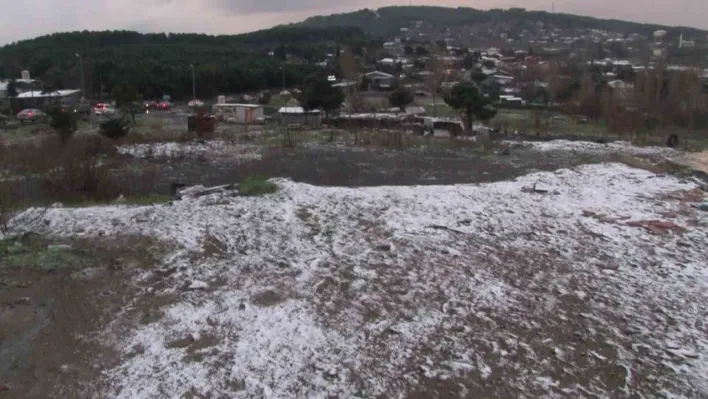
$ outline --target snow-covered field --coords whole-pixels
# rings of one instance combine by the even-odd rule
[[[152,207],[110,207],[48,210],[43,232],[66,236],[128,234],[148,234],[177,243],[180,249],[166,258],[159,275],[171,274],[157,286],[151,272],[137,282],[146,293],[138,302],[169,294],[175,299],[162,308],[162,316],[141,324],[129,310],[108,327],[102,339],[123,354],[121,365],[104,373],[110,396],[122,398],[182,397],[189,394],[215,398],[436,397],[702,397],[708,394],[708,213],[691,208],[676,192],[695,189],[690,183],[617,164],[603,164],[529,175],[514,181],[479,185],[349,188],[317,187],[279,179],[277,194],[254,198],[235,197],[224,193]],[[635,226],[637,221],[670,220],[657,230]],[[551,189],[543,195],[523,188],[535,185]]]
[[[232,144],[224,141],[214,140],[215,141],[193,142],[187,142],[183,143],[175,142],[124,145],[118,147],[118,152],[122,154],[131,155],[139,158],[164,157],[170,158],[187,157],[198,157],[200,156],[212,158],[217,157],[235,159],[244,162],[262,159],[259,146],[236,144]]]

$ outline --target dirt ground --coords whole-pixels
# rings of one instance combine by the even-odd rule
[[[132,282],[138,270],[154,266],[159,260],[159,247],[152,238],[136,237],[77,239],[43,239],[37,236],[31,236],[5,244],[0,250],[0,398],[100,397],[101,388],[98,382],[101,371],[115,364],[117,358],[111,349],[97,344],[90,339],[92,335],[103,330],[116,315],[124,312],[139,293]]]
[[[155,392],[122,386],[122,398],[139,391],[147,397],[212,397],[210,392],[228,392],[245,397],[267,397],[267,388],[253,388],[254,380],[222,373],[236,356],[228,342],[256,342],[242,373],[268,371],[274,362],[297,373],[303,384],[283,387],[277,379],[288,380],[288,373],[265,375],[262,380],[295,398],[326,392],[335,397],[356,392],[415,398],[474,396],[474,392],[500,398],[564,393],[570,397],[630,397],[668,387],[681,392],[694,392],[670,379],[671,372],[696,358],[659,350],[630,358],[654,340],[654,326],[670,329],[676,320],[658,310],[655,316],[632,317],[622,297],[609,295],[601,287],[625,294],[629,283],[611,279],[623,257],[648,252],[647,241],[679,258],[702,244],[666,235],[623,231],[623,253],[606,250],[614,244],[601,233],[623,223],[583,211],[584,219],[558,227],[551,224],[569,218],[563,211],[572,204],[543,197],[518,197],[530,207],[519,218],[539,212],[524,225],[510,224],[499,215],[516,213],[515,202],[504,209],[496,203],[521,194],[520,190],[485,197],[468,187],[469,203],[496,209],[490,214],[471,208],[449,220],[449,225],[429,224],[410,228],[404,205],[411,205],[420,218],[443,218],[461,209],[459,204],[446,209],[443,197],[421,206],[417,196],[436,196],[423,188],[420,193],[371,194],[375,200],[357,206],[357,190],[335,195],[321,187],[309,188],[289,182],[295,201],[281,209],[278,200],[265,209],[256,198],[248,205],[228,197],[194,205],[128,210],[55,210],[54,218],[65,225],[43,225],[48,234],[5,243],[0,248],[0,398],[105,397],[123,376],[140,379],[144,370],[130,359],[173,362],[182,374],[172,377],[162,372]],[[403,151],[356,148],[309,143],[293,149],[261,147],[256,158],[183,156],[178,159],[123,157],[130,167],[156,166],[155,185],[141,185],[144,194],[169,194],[173,182],[211,186],[237,182],[254,173],[319,186],[358,187],[470,184],[510,181],[530,173],[569,168],[572,175],[576,166],[623,160],[617,154],[568,151],[540,151],[513,145],[507,155],[498,150],[418,148]],[[317,322],[348,338],[363,335],[365,343],[344,357],[350,343],[325,347],[327,363],[302,366],[289,357],[288,335],[296,341],[310,329],[300,304],[314,308]],[[137,233],[159,235],[158,225],[178,240],[181,233],[197,235],[184,240],[192,252],[171,264],[162,261],[163,245]],[[110,331],[115,341],[136,343],[127,353],[98,343],[95,337]],[[693,209],[672,199],[672,212],[688,226]],[[203,387],[188,378],[203,372],[202,364],[219,387]],[[161,338],[154,347],[130,334],[143,327]],[[296,329],[277,332],[266,344],[257,337],[273,325]],[[644,209],[666,206],[660,199],[637,203]],[[641,256],[641,267],[654,277],[648,258]],[[259,356],[276,347],[277,351],[261,365]],[[573,245],[573,255],[564,254],[563,238]],[[619,169],[637,181],[651,178]],[[309,203],[331,195],[338,209],[326,201]],[[212,277],[207,283],[193,280],[201,274]],[[706,226],[697,222],[689,227],[697,233]],[[614,181],[612,176],[597,179],[598,185]],[[383,386],[372,386],[370,379],[381,377]],[[574,266],[589,260],[598,262],[585,268]],[[371,362],[380,355],[392,363]],[[210,221],[201,217],[217,211]],[[572,276],[554,282],[553,276]]]

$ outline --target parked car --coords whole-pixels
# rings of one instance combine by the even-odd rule
[[[19,119],[21,123],[27,122],[46,121],[49,119],[48,114],[38,109],[25,109],[21,111],[17,114],[18,121]]]
[[[145,110],[146,111],[152,110],[157,108],[157,104],[159,104],[155,101],[147,101],[143,102],[143,107]]]
[[[171,108],[171,104],[169,102],[165,101],[162,101],[157,104],[156,109],[159,110],[165,111],[170,109]]]
[[[73,105],[73,112],[76,114],[87,116],[91,114],[92,109],[89,103],[81,102]]]
[[[94,114],[98,116],[106,115],[105,116],[116,114],[115,113],[116,111],[114,107],[110,104],[98,103],[94,108]]]

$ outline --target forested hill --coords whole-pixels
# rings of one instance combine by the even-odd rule
[[[281,85],[285,54],[294,55],[310,63],[322,60],[326,54],[333,52],[338,44],[363,44],[369,40],[361,29],[353,27],[308,27],[282,26],[246,34],[213,36],[198,34],[144,34],[128,31],[117,31],[57,33],[0,47],[0,78],[19,77],[22,70],[29,70],[32,76],[55,86],[79,87],[78,52],[84,60],[84,70],[87,91],[98,94],[102,83],[104,93],[109,92],[114,84],[124,83],[134,85],[148,98],[169,94],[177,98],[192,95],[192,73],[190,65],[194,63],[198,82],[197,89],[200,97],[209,97],[224,92],[252,91]],[[299,82],[316,68],[309,63],[285,65],[287,82]]]
[[[551,24],[562,29],[581,28],[602,30],[620,33],[636,33],[647,35],[659,29],[668,30],[671,37],[684,33],[690,36],[697,35],[705,36],[706,32],[695,28],[681,27],[672,28],[653,24],[643,24],[625,21],[601,19],[584,16],[536,11],[527,11],[518,7],[506,10],[494,9],[488,11],[469,8],[451,8],[432,6],[395,6],[372,10],[366,9],[354,12],[327,16],[318,16],[309,18],[298,25],[316,27],[350,26],[360,28],[369,34],[381,37],[395,35],[401,28],[409,27],[418,20],[440,28],[484,23],[507,24],[513,29],[533,28],[536,22]]]

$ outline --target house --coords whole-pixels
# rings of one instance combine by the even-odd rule
[[[307,126],[314,128],[319,128],[322,124],[322,116],[320,110],[314,110],[306,111],[301,107],[281,107],[278,111],[282,124],[286,126],[294,125]]]
[[[57,90],[52,92],[36,91],[28,91],[20,93],[15,100],[20,108],[41,108],[52,105],[56,105],[69,106],[78,103],[81,98],[81,90]]]
[[[362,80],[369,81],[369,88],[378,90],[381,89],[389,89],[393,86],[395,82],[395,78],[393,75],[383,72],[378,71],[374,71],[362,75]]]
[[[343,80],[343,81],[335,83],[332,84],[332,87],[340,88],[345,94],[350,95],[354,93],[359,85],[359,83],[355,81],[353,81]]]
[[[224,103],[222,104],[216,104],[212,106],[213,113],[218,119],[226,122],[247,124],[260,123],[264,122],[264,111],[263,106],[255,104],[234,104]]]

